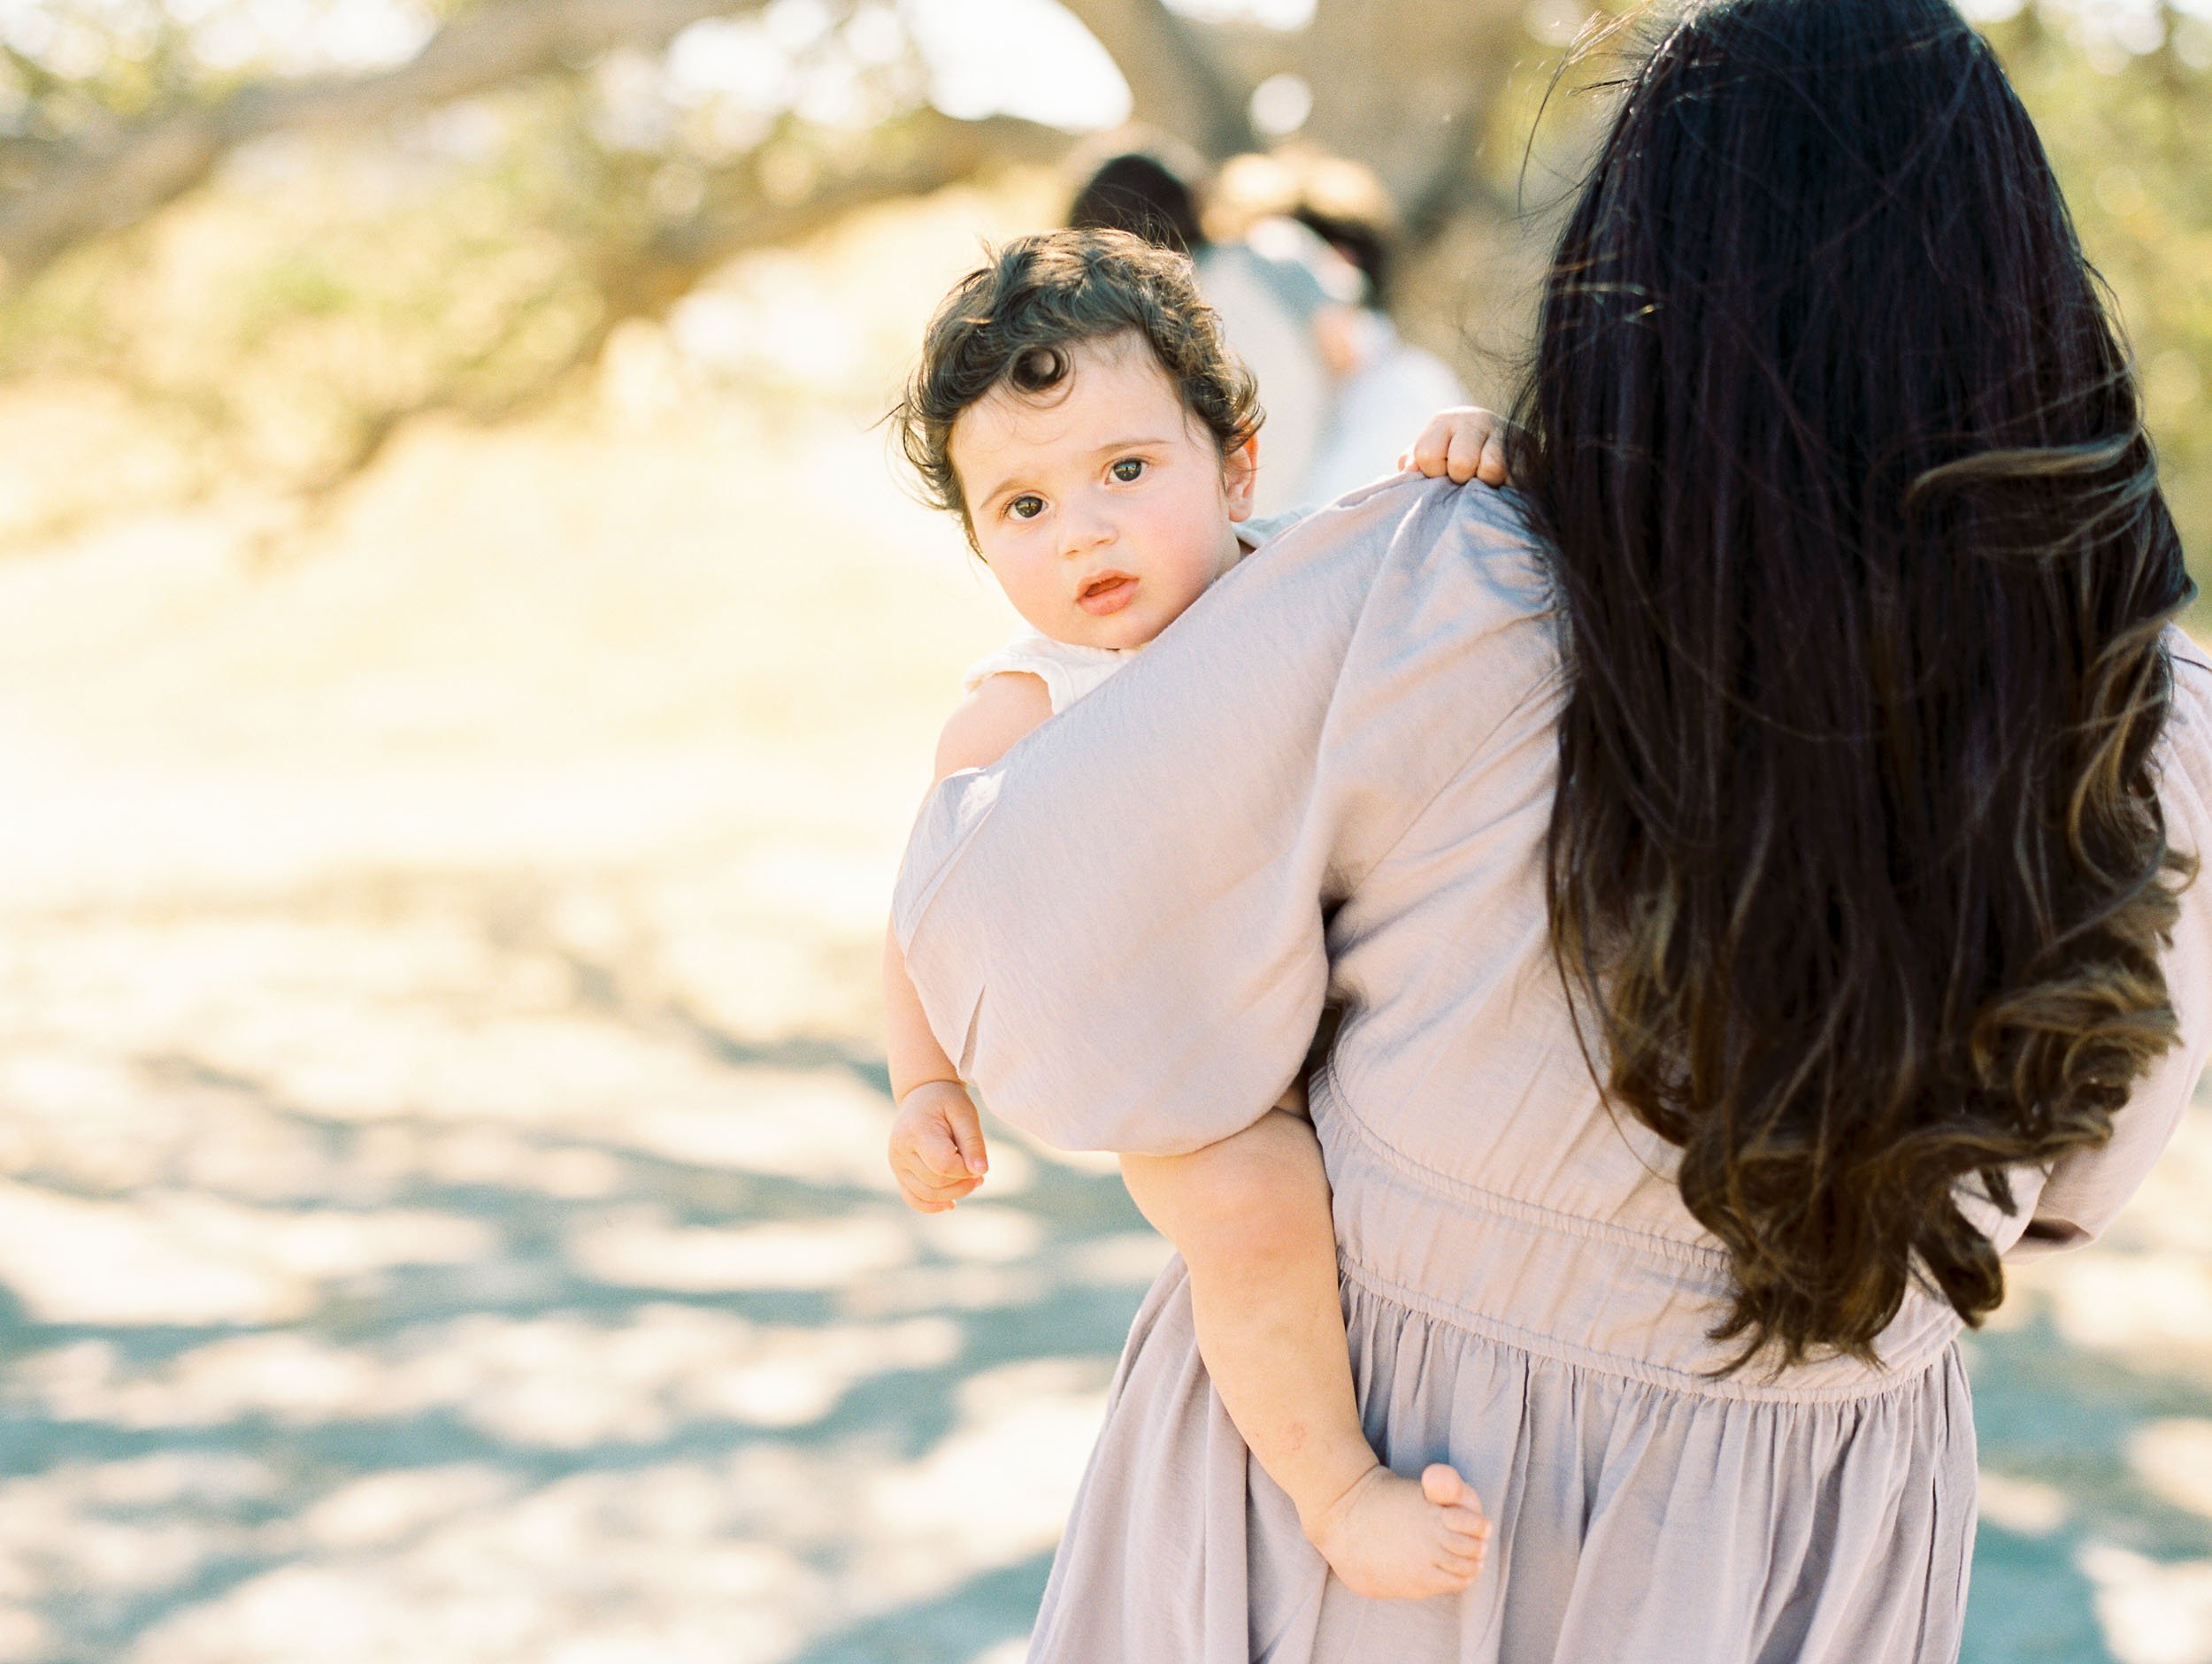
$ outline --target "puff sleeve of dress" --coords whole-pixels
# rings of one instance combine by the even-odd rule
[[[1033,732],[991,768],[949,776],[923,805],[894,893],[894,922],[909,971],[941,1044],[997,1115],[1062,1147],[1174,1154],[1228,1137],[1265,1113],[1300,1070],[1328,992],[1327,918],[1492,734],[1557,671],[1539,560],[1507,495],[1401,477],[1347,498],[1244,560],[1110,682]]]
[[[2170,1141],[2194,1091],[2212,1046],[2212,662],[2177,627],[2166,637],[2172,661],[2173,703],[2157,755],[2161,801],[2170,844],[2200,860],[2200,872],[2183,894],[2164,967],[2170,1000],[2179,1021],[2179,1041],[2142,1077],[2114,1118],[2114,1134],[2104,1146],[2068,1154],[2054,1164],[2046,1183],[2039,1172],[2015,1186],[2017,1198],[2033,1197],[2032,1216],[1999,1225],[1998,1241],[2016,1261],[2086,1244],[2102,1233],[2142,1183]]]

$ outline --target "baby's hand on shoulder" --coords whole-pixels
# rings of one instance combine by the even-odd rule
[[[1506,438],[1509,425],[1503,417],[1484,408],[1470,406],[1448,409],[1432,418],[1410,449],[1399,458],[1400,468],[1413,468],[1430,478],[1447,477],[1458,485],[1475,479],[1496,487],[1507,484]]]
[[[946,1211],[980,1185],[987,1170],[987,1155],[977,1111],[964,1087],[956,1081],[935,1080],[913,1087],[901,1101],[889,1139],[889,1163],[908,1206],[927,1214]]]

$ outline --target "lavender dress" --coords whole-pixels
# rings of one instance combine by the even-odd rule
[[[1396,1471],[1448,1460],[1473,1482],[1497,1525],[1487,1568],[1468,1592],[1420,1602],[1367,1602],[1329,1577],[1283,1495],[1248,1458],[1200,1365],[1180,1263],[1165,1271],[1137,1317],[1034,1634],[1035,1664],[1421,1663],[1886,1664],[1951,1660],[1957,1650],[1974,1523],[1975,1442],[1953,1314],[1915,1293],[1881,1341],[1881,1369],[1844,1360],[1715,1380],[1708,1330],[1728,1286],[1726,1258],[1681,1206],[1668,1146],[1601,1108],[1579,1056],[1548,954],[1540,861],[1552,793],[1560,661],[1541,564],[1507,495],[1401,479],[1349,497],[1234,570],[1141,657],[988,770],[952,776],[924,808],[898,884],[895,924],[933,1027],[996,1114],[1063,1147],[1169,1154],[1222,1139],[1264,1112],[1297,1071],[1325,1000],[1346,1016],[1311,1101],[1331,1178],[1354,1372],[1369,1436]],[[2167,968],[2185,1040],[2141,1085],[2108,1147],[2023,1177],[2024,1213],[1988,1225],[2016,1255],[2089,1239],[2116,1213],[2168,1139],[2212,1042],[2212,874],[2188,892]],[[2177,706],[2161,763],[2170,837],[2198,850],[2212,828],[2212,668],[2175,632]]]

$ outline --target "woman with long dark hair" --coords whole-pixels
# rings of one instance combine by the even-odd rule
[[[2035,134],[1985,46],[1944,0],[1720,0],[1677,20],[1629,81],[1549,276],[1509,494],[1400,480],[1353,495],[1225,579],[1122,675],[986,771],[953,776],[926,808],[902,879],[897,924],[932,1024],[996,1113],[1067,1146],[1157,1154],[1201,1148],[1259,1116],[1300,1070],[1325,1003],[1341,1018],[1310,1095],[1332,1184],[1356,1376],[1369,1435],[1397,1471],[1453,1462],[1496,1521],[1488,1567],[1463,1596],[1368,1603],[1327,1579],[1286,1501],[1244,1457],[1199,1365],[1180,1269],[1165,1273],[1139,1315],[1032,1647],[1033,1660],[1908,1661],[1955,1656],[1973,1530],[1975,1444],[1956,1337],[2001,1300],[2004,1261],[2093,1237],[2162,1148],[2212,1043],[2212,897],[2191,878],[2212,826],[2212,668],[2170,624],[2191,592],[2123,352]]]

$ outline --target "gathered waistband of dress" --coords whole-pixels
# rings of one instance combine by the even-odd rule
[[[1863,1399],[1905,1387],[1945,1354],[1963,1326],[1953,1310],[1915,1290],[1880,1340],[1878,1367],[1850,1356],[1817,1357],[1781,1371],[1759,1360],[1732,1375],[1718,1374],[1738,1348],[1709,1338],[1732,1288],[1724,1252],[1552,1212],[1427,1172],[1384,1143],[1338,1097],[1315,1119],[1328,1151],[1341,1267],[1347,1281],[1370,1293],[1472,1334],[1580,1367],[1705,1397],[1804,1403]]]

